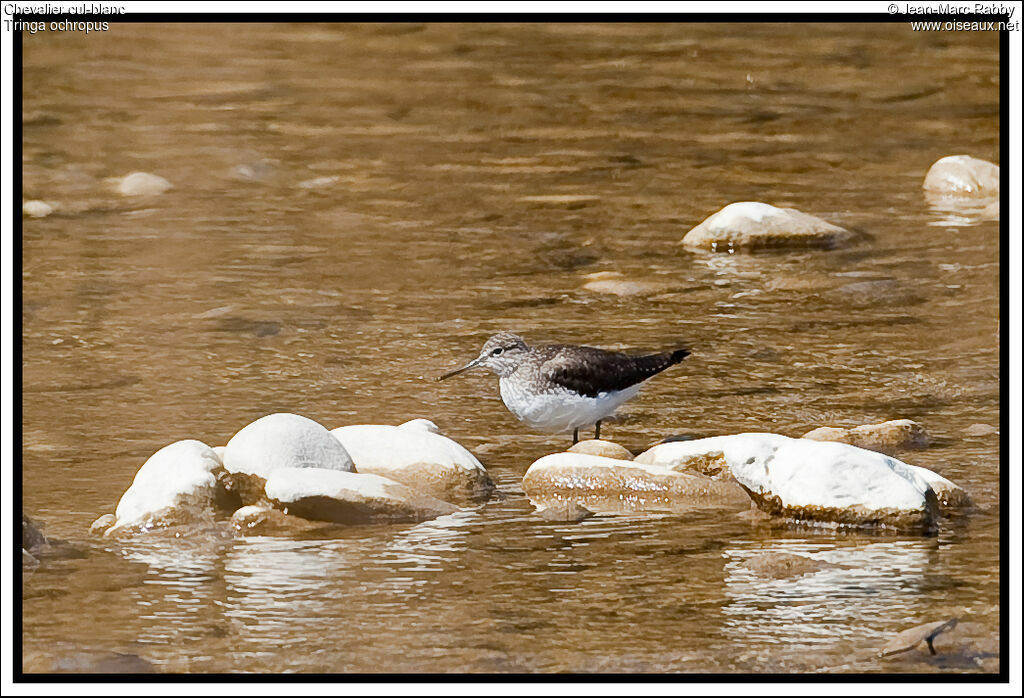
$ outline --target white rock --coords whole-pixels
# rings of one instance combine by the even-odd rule
[[[972,500],[965,490],[951,481],[935,472],[919,466],[908,465],[909,468],[927,482],[935,493],[938,500],[940,512],[944,515],[955,515],[973,506]]]
[[[219,460],[223,463],[224,454],[226,446],[217,446],[212,448],[212,449]]]
[[[279,468],[268,476],[265,487],[266,495],[275,506],[284,509],[287,513],[313,520],[321,520],[339,523],[356,523],[422,521],[458,511],[456,506],[416,491],[390,479],[376,475],[315,468]]]
[[[427,420],[414,420],[400,426],[380,425],[355,425],[336,428],[331,433],[344,447],[351,457],[357,472],[381,475],[443,500],[462,503],[486,500],[494,487],[484,467],[469,451],[453,440],[431,430],[437,427]]]
[[[635,462],[576,452],[562,452],[545,456],[532,463],[523,478],[523,489],[538,510],[557,509],[569,503],[595,513],[688,512],[704,510],[744,511],[751,507],[750,497],[733,481],[712,478],[699,473],[687,472],[661,465],[639,464]]]
[[[441,434],[440,430],[436,424],[429,420],[421,418],[417,418],[398,425],[398,428],[430,432],[430,433]]]
[[[349,472],[354,469],[352,459],[340,442],[324,427],[311,419],[291,413],[277,413],[262,417],[243,428],[229,440],[222,453],[222,461],[231,482],[230,489],[236,491],[244,504],[257,504],[262,497],[263,481],[278,468],[319,468]]]
[[[51,214],[55,209],[54,205],[44,201],[38,200],[31,200],[23,203],[23,214],[30,217],[39,218],[45,217]]]
[[[710,216],[687,233],[682,241],[687,248],[717,251],[745,250],[782,247],[814,247],[831,248],[851,241],[857,238],[856,234],[816,217],[791,208],[780,208],[761,202],[738,202],[730,204]]]
[[[926,175],[923,185],[924,189],[935,192],[960,196],[999,196],[1000,180],[999,166],[991,162],[966,155],[955,155],[941,158],[933,164]]]
[[[934,491],[916,469],[886,455],[841,443],[796,439],[769,433],[751,433],[660,444],[637,457],[638,462],[685,468],[691,458],[705,459],[711,454],[721,454],[734,478],[748,490],[761,508],[772,513],[799,519],[857,525],[877,525],[905,529],[927,528],[933,524],[937,513],[937,503]]]
[[[211,448],[198,440],[182,440],[164,447],[151,456],[138,471],[132,484],[122,496],[115,511],[116,523],[105,532],[106,537],[126,532],[146,530],[152,527],[194,522],[197,518],[210,516],[216,494],[216,480],[213,471],[221,466]]]
[[[136,172],[113,180],[116,190],[124,196],[134,196],[157,195],[163,193],[172,187],[171,182],[160,176],[143,172]]]

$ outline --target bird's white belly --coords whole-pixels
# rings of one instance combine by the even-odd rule
[[[506,407],[519,419],[532,428],[543,431],[558,432],[589,426],[610,415],[623,403],[635,395],[641,387],[637,384],[621,391],[602,392],[595,397],[583,396],[568,389],[560,388],[538,393],[532,393],[522,389],[521,384],[505,379],[500,379],[500,393]]]

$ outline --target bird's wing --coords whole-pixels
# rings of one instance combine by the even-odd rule
[[[648,378],[683,359],[689,352],[671,352],[642,356],[631,356],[626,354],[589,347],[567,347],[555,345],[546,348],[551,355],[541,366],[542,373],[552,382],[589,397],[595,397],[601,392],[623,390]]]

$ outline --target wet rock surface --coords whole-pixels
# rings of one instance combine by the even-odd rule
[[[923,188],[931,192],[961,197],[992,196],[998,197],[1000,188],[1000,178],[999,165],[967,155],[955,155],[941,158],[930,167],[923,182]]]
[[[835,564],[795,554],[776,552],[769,552],[755,555],[744,561],[740,566],[760,576],[773,579],[780,579],[799,576],[816,572],[824,569],[838,567]]]
[[[131,485],[121,498],[115,512],[116,523],[104,531],[105,536],[126,535],[159,527],[205,522],[213,520],[217,481],[213,473],[220,466],[220,462],[208,446],[196,440],[184,440],[165,446],[148,459],[138,471]]]
[[[575,444],[568,449],[568,453],[576,453],[600,456],[620,460],[633,460],[634,456],[629,450],[619,444],[611,441],[595,439],[590,439],[581,441]]]
[[[817,428],[803,435],[804,439],[839,442],[891,455],[903,450],[927,448],[931,444],[931,439],[922,425],[908,419],[898,419],[875,424],[863,425],[851,428],[825,426]]]
[[[292,514],[308,519],[347,524],[423,521],[458,511],[456,506],[417,491],[395,481],[376,475],[312,468],[280,468],[271,474],[266,483],[266,496],[274,506]]]
[[[523,490],[539,510],[570,502],[596,513],[675,512],[681,513],[710,510],[737,512],[749,508],[750,500],[739,486],[733,483],[714,480],[701,474],[684,472],[661,466],[640,464],[593,455],[566,452],[548,455],[533,463],[523,478]]]
[[[687,233],[682,240],[683,245],[690,249],[719,252],[793,248],[820,248],[829,249],[858,241],[862,236],[819,218],[791,208],[779,208],[766,203],[749,201],[730,204],[706,219]]]

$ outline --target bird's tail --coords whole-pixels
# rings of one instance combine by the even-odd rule
[[[637,368],[648,376],[652,376],[680,362],[692,353],[684,347],[673,351],[638,357],[635,358]]]

